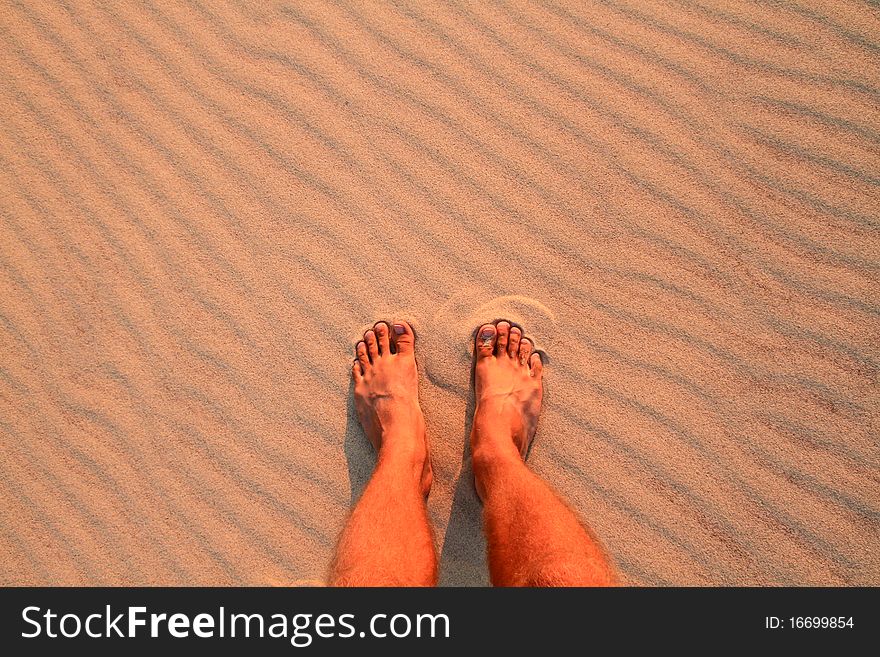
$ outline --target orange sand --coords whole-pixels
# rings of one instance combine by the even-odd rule
[[[522,322],[548,354],[546,406],[530,464],[556,486],[602,538],[626,580],[636,584],[880,584],[878,401],[880,315],[880,11],[864,2],[796,0],[787,6],[702,0],[471,3],[430,9],[427,3],[236,3],[181,0],[159,3],[3,1],[0,20],[0,584],[282,584],[320,580],[351,502],[365,484],[373,458],[353,415],[348,375],[353,341],[374,319],[406,316],[418,329],[423,403],[434,448],[435,487],[430,500],[445,584],[486,583],[479,509],[462,456],[468,408],[469,332],[481,322],[504,316]]]

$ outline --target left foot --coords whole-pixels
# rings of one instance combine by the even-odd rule
[[[396,321],[391,328],[384,322],[379,322],[364,334],[364,339],[356,344],[357,357],[352,367],[356,408],[360,422],[368,438],[378,452],[380,462],[394,462],[405,467],[411,467],[424,495],[428,494],[433,480],[423,415],[418,401],[418,375],[414,353],[414,333],[407,322]]]
[[[534,351],[532,341],[523,335],[522,329],[502,319],[495,324],[484,324],[478,332],[475,345],[475,362],[474,377],[476,407],[474,412],[471,435],[471,451],[478,494],[484,499],[485,493],[480,474],[486,466],[499,461],[524,460],[536,431],[543,395],[543,365],[539,353]]]
[[[476,407],[475,412],[475,424],[491,423],[493,436],[500,435],[513,442],[523,458],[535,434],[543,393],[542,377],[543,365],[539,352],[534,351],[532,341],[523,335],[522,329],[505,320],[496,323],[483,325],[478,332],[476,345],[475,386]]]

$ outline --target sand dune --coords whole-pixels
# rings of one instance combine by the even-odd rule
[[[93,2],[3,0],[0,21],[0,552],[3,584],[287,584],[322,580],[339,529],[371,470],[373,457],[354,417],[348,376],[354,341],[374,320],[406,317],[416,326],[424,408],[434,449],[435,486],[430,499],[444,585],[487,583],[477,502],[463,450],[468,425],[470,333],[482,322],[502,317],[520,321],[548,355],[546,405],[530,464],[556,486],[601,537],[627,582],[635,584],[880,584],[878,401],[880,347],[880,11],[856,1],[764,3],[689,0],[463,3],[367,3]]]

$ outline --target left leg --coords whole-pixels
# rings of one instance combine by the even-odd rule
[[[471,434],[471,445],[476,489],[484,505],[484,518],[491,582],[497,586],[603,586],[616,584],[616,573],[601,547],[575,514],[546,483],[525,465],[524,458],[536,430],[543,394],[543,365],[539,354],[534,353],[531,340],[523,336],[522,329],[500,320],[496,325],[486,324],[479,330],[476,346],[475,384],[476,405]]]
[[[392,330],[383,322],[379,322],[356,347],[357,359],[353,364],[352,375],[355,382],[355,402],[360,422],[378,454],[376,469],[341,534],[331,571],[330,584],[336,586],[432,586],[437,582],[437,560],[425,503],[432,479],[424,422],[418,399],[418,377],[414,355],[414,335],[410,326],[404,322],[395,322]]]

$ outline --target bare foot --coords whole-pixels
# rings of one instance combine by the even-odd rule
[[[405,468],[410,467],[419,480],[424,495],[428,494],[432,481],[432,472],[423,415],[418,401],[418,375],[414,352],[414,333],[407,322],[396,321],[391,330],[385,322],[379,322],[364,334],[364,339],[356,344],[357,357],[352,367],[356,408],[360,422],[368,438],[376,449],[381,463],[391,463]]]
[[[515,455],[524,458],[535,433],[542,400],[542,363],[540,355],[533,351],[532,341],[523,336],[522,330],[503,319],[495,324],[485,324],[479,330],[476,337],[475,390],[476,404],[471,441],[473,459]]]

